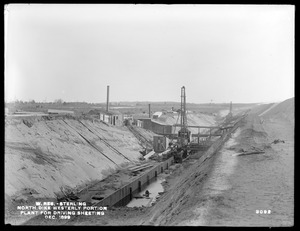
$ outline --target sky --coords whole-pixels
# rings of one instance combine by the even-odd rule
[[[173,101],[180,102],[181,87],[186,86],[186,102],[191,103],[227,103],[231,101],[235,103],[277,102],[294,97],[294,47],[295,7],[290,5],[128,5],[24,4],[11,4],[5,6],[5,98],[7,102],[16,100],[44,102],[52,102],[57,99],[69,102],[80,102],[101,103],[106,101],[106,87],[110,85],[110,101]]]

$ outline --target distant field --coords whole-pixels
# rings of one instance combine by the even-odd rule
[[[105,104],[99,104],[77,103],[8,103],[4,106],[9,109],[10,113],[19,110],[34,112],[42,112],[47,113],[48,109],[52,109],[71,110],[78,114],[83,114],[88,112],[93,109],[98,108],[106,108]],[[116,110],[122,113],[127,114],[148,114],[149,112],[148,103],[130,103],[126,104],[119,104],[111,106],[110,107],[111,110]],[[186,108],[190,111],[210,114],[219,112],[220,110],[224,110],[229,109],[229,104],[187,104]],[[151,114],[157,111],[168,110],[172,109],[176,110],[180,109],[180,103],[172,102],[151,102]],[[233,104],[233,108],[238,108],[251,107],[256,104]]]

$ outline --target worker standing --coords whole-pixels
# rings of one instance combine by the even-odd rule
[[[145,196],[148,197],[149,197],[150,192],[147,190],[145,192]]]

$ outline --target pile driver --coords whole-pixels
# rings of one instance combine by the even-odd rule
[[[177,141],[173,147],[172,148],[172,153],[174,157],[175,162],[180,163],[182,162],[182,159],[186,158],[188,154],[188,146],[191,140],[191,131],[188,130],[187,127],[186,104],[186,96],[185,89],[184,85],[181,89],[181,99],[180,118],[180,129],[178,132],[178,136]]]

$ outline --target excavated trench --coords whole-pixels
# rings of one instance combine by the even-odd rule
[[[230,170],[234,164],[229,161],[240,157],[234,157],[235,151],[242,151],[242,149],[251,148],[250,144],[269,149],[270,148],[264,144],[268,138],[264,130],[257,126],[252,122],[250,126],[237,133],[242,139],[236,138],[237,146],[233,143],[227,144],[235,149],[227,147],[228,150],[223,150],[215,164],[215,154],[221,149],[224,144],[239,125],[238,123],[226,134],[219,139],[198,159],[185,170],[186,162],[176,166],[176,171],[172,174],[165,178],[156,177],[152,177],[153,181],[146,178],[146,183],[145,188],[138,187],[138,191],[134,191],[132,186],[120,192],[121,198],[125,200],[113,204],[121,207],[121,209],[114,209],[114,205],[105,217],[77,217],[64,224],[71,225],[89,224],[100,225],[203,225],[207,224],[212,225],[218,225],[218,221],[221,220],[230,226],[230,222],[235,221],[240,225],[239,220],[242,220],[249,211],[244,207],[240,209],[237,207],[233,210],[228,209],[228,204],[234,204],[230,195],[224,194],[228,188],[227,180],[226,174],[232,174]],[[131,207],[137,207],[142,204],[145,207],[151,205],[151,200],[142,201],[142,199],[135,199],[136,192],[143,194],[147,188],[151,193],[151,186],[153,191],[153,196],[157,192],[162,190],[161,185],[164,185],[163,190],[165,190],[156,203],[145,210],[135,210]],[[246,164],[242,166],[239,176],[235,176],[237,183],[236,187],[240,187],[240,183],[251,179],[241,177],[246,170],[254,176],[258,173],[253,168],[253,158],[247,161],[247,157],[241,157]],[[264,160],[267,160],[268,155],[257,156],[257,166]],[[246,203],[243,199],[244,194],[234,195],[241,200],[237,203]],[[253,188],[263,181],[261,176],[253,184]],[[255,216],[261,222],[266,222],[253,213],[255,207],[251,207],[253,211],[251,216]],[[272,203],[277,204],[282,202],[274,197]],[[249,216],[245,222],[252,222],[254,218]],[[259,187],[269,186],[268,182]],[[258,199],[252,196],[251,200],[255,201]],[[276,214],[276,213],[272,216],[278,216],[283,214]],[[102,201],[106,198],[99,196]],[[279,148],[277,152],[283,152]],[[223,169],[225,165],[229,169]],[[277,206],[277,210],[283,210]],[[283,218],[288,221],[288,217]],[[233,158],[226,159],[229,156]],[[282,183],[281,187],[286,185]],[[227,214],[223,214],[225,210]],[[278,219],[277,223],[281,223]],[[236,217],[240,219],[233,219]],[[130,192],[128,195],[127,190]]]
[[[71,118],[67,119],[63,118],[57,121],[51,120],[30,121],[29,118],[25,120],[29,123],[27,123],[17,127],[25,138],[26,135],[26,140],[35,151],[43,157],[45,155],[49,157],[48,159],[54,163],[53,170],[58,168],[55,163],[61,159],[58,152],[53,155],[53,149],[48,149],[49,144],[46,144],[38,148],[39,141],[45,140],[56,148],[62,148],[63,158],[72,160],[72,163],[78,164],[85,172],[90,168],[94,170],[98,168],[97,163],[102,163],[98,160],[95,160],[90,158],[82,159],[82,156],[88,157],[88,152],[93,154],[96,158],[100,154],[102,160],[106,159],[109,163],[119,167],[124,160],[131,161],[134,159],[132,154],[129,152],[124,152],[125,149],[121,150],[116,149],[111,143],[111,135],[107,137],[102,136],[106,133],[100,133],[96,130],[103,129],[97,124],[95,127],[95,123],[90,121],[77,121]],[[150,173],[149,178],[143,179],[146,183],[136,191],[137,186],[132,187],[131,194],[123,191],[114,205],[121,206],[127,205],[138,193],[143,194],[147,186],[152,195],[152,202],[154,202],[158,195],[163,192],[162,184],[164,182],[154,171]],[[12,141],[8,140],[7,145],[9,152],[19,151],[26,152],[26,150],[18,149],[17,145],[10,145]],[[53,181],[57,181],[60,177],[55,175],[48,175],[46,174],[44,178],[41,175],[42,181],[49,180],[45,177],[49,178]],[[65,173],[69,170],[63,167],[66,163],[74,170],[74,166],[71,167],[70,162],[60,163],[59,166]],[[119,147],[126,146],[132,147],[129,141],[125,141],[120,145],[114,145]],[[112,132],[109,134],[118,134],[117,129],[106,125],[105,130],[108,131],[111,129],[117,131],[116,133]],[[73,148],[64,147],[64,145],[70,143],[74,143]],[[105,201],[105,197],[100,195],[98,198],[93,198],[98,200],[103,199],[99,202]],[[115,137],[116,143],[120,144],[120,136]],[[45,146],[46,146],[49,151],[50,155],[47,155],[45,151]],[[160,168],[162,166],[158,166],[156,172],[163,172]],[[78,171],[79,175],[83,176],[86,173]],[[49,138],[50,133],[55,133],[55,135]],[[106,155],[108,149],[111,155]],[[169,169],[165,165],[162,169]],[[60,172],[61,179],[65,179],[61,174]],[[84,146],[86,151],[80,148]],[[48,165],[47,161],[42,163]],[[20,169],[23,169],[21,165],[19,163]],[[150,204],[145,202],[144,206]],[[100,176],[93,176],[94,179]],[[171,162],[167,164],[171,167]],[[42,193],[37,191],[37,195]],[[79,156],[81,159],[76,160]],[[74,151],[78,146],[78,150]],[[82,165],[86,162],[86,166]],[[31,126],[26,125],[30,123]],[[90,175],[92,173],[86,172]],[[63,129],[60,128],[64,125]]]

